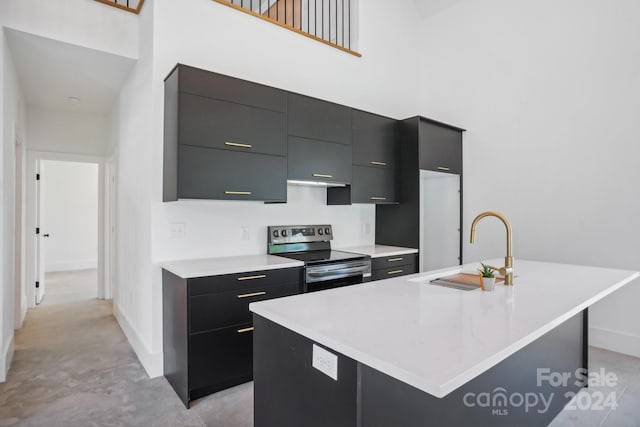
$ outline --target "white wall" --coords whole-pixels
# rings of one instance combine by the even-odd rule
[[[470,223],[476,214],[489,209],[501,211],[511,220],[514,230],[514,251],[516,259],[522,258],[640,270],[640,200],[637,196],[640,173],[637,162],[640,157],[640,131],[637,126],[640,98],[640,4],[634,0],[621,0],[613,3],[594,0],[515,2],[507,0],[490,0],[482,2],[466,0],[423,22],[419,42],[423,56],[421,97],[423,114],[468,128],[464,138],[464,234],[468,237]],[[640,297],[640,284],[636,281],[591,309],[592,344],[640,356],[640,316],[636,307]],[[464,247],[465,262],[504,255],[504,231],[498,221],[485,220],[479,225],[476,245]]]
[[[25,114],[24,101],[20,92],[14,65],[8,47],[5,43],[4,32],[0,30],[0,126],[2,138],[0,149],[0,277],[0,346],[0,382],[4,381],[13,353],[14,306],[16,302],[15,289],[15,178],[15,154],[16,132],[20,135],[20,139],[24,140],[24,118]]]
[[[0,5],[0,24],[18,30],[81,46],[132,58],[136,58],[138,54],[138,16],[131,13],[126,13],[113,7],[87,0],[58,0],[54,1],[34,0],[1,0]]]
[[[37,106],[29,105],[27,109],[27,129],[29,137],[27,144],[28,150],[41,151],[46,151],[103,156],[107,149],[107,143],[109,136],[108,117],[97,114],[50,109]]]
[[[98,254],[98,164],[46,160],[41,163],[41,188],[43,192],[43,199],[41,215],[41,233],[51,236],[44,240],[45,272],[97,268]]]

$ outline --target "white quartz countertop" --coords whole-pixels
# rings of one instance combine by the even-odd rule
[[[369,246],[364,246],[341,248],[337,248],[337,250],[365,255],[367,255],[373,258],[401,255],[409,254],[418,252],[418,249],[401,247],[381,245],[367,245]]]
[[[457,290],[428,284],[431,279],[460,272],[475,271],[475,264],[377,281],[363,284],[250,304],[251,311],[329,348],[437,397],[442,397],[479,375],[573,316],[638,277],[638,272],[561,264],[516,260],[514,286],[497,285],[493,292]],[[488,264],[499,265],[502,260],[488,260]]]
[[[277,269],[304,266],[304,262],[271,255],[254,255],[250,256],[241,256],[197,259],[161,262],[161,267],[184,279],[217,275],[240,273],[253,271]]]

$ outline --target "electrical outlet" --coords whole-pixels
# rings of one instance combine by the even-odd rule
[[[313,344],[312,359],[312,366],[321,372],[328,376],[337,381],[338,379],[338,358],[336,354],[334,354],[315,344]]]
[[[184,238],[185,236],[185,223],[181,222],[183,223],[170,223],[169,226],[169,232],[170,238],[176,239],[177,238]]]
[[[242,226],[241,228],[241,232],[242,240],[250,240],[250,227],[248,226]]]
[[[363,231],[365,235],[367,235],[371,234],[371,224],[369,223],[364,223],[363,226]]]

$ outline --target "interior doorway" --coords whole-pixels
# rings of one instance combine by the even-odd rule
[[[27,301],[29,307],[101,298],[111,294],[105,290],[105,243],[105,202],[105,163],[102,157],[40,152],[28,152],[27,222],[34,232],[27,249]]]
[[[98,236],[98,219],[99,165],[95,163],[76,162],[53,160],[40,160],[38,164],[39,168],[37,215],[39,227],[39,245],[38,256],[39,282],[36,288],[36,305],[45,302],[49,304],[97,298]]]

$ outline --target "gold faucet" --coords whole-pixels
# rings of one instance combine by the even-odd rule
[[[505,285],[513,285],[513,265],[512,242],[512,228],[507,218],[501,213],[493,211],[488,211],[480,214],[474,219],[471,226],[470,243],[473,244],[475,240],[475,234],[477,223],[483,218],[489,216],[493,216],[501,220],[504,224],[506,228],[507,246],[507,254],[505,258],[505,266],[500,268],[489,266],[505,277]]]

